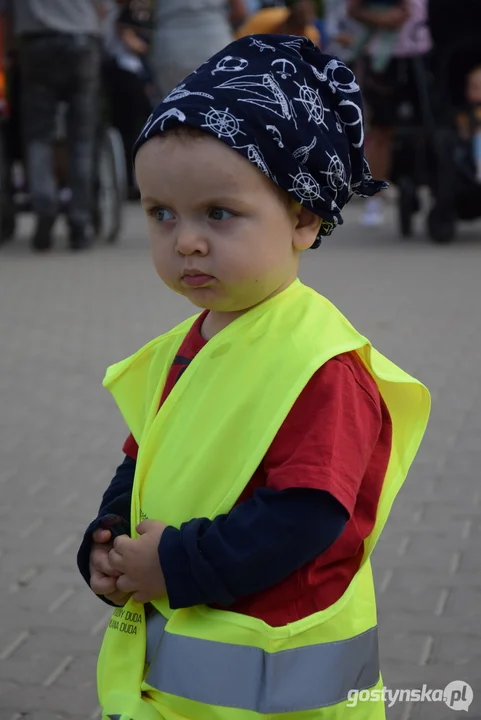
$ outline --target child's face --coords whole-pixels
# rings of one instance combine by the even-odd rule
[[[148,230],[154,264],[161,279],[173,290],[187,297],[197,306],[220,312],[239,312],[250,308],[284,289],[296,278],[300,252],[314,242],[320,221],[307,210],[300,210],[255,167],[238,153],[210,135],[192,136],[185,133],[168,133],[153,138],[141,147],[136,157],[136,172],[144,209],[148,218]]]
[[[481,67],[471,72],[468,77],[467,86],[467,98],[468,102],[473,104],[477,104],[481,103]]]

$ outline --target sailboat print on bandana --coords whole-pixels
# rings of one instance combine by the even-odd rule
[[[217,86],[216,89],[228,90],[232,90],[236,91],[236,99],[240,102],[256,105],[275,114],[282,119],[293,122],[297,130],[296,113],[292,102],[286,94],[281,88],[279,83],[271,72],[258,75],[242,75],[228,80]],[[242,97],[240,93],[245,93],[249,97]]]

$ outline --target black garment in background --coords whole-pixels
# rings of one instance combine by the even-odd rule
[[[109,94],[110,104],[110,119],[112,123],[119,131],[122,137],[126,158],[126,164],[129,188],[134,188],[132,151],[137,138],[153,108],[146,91],[146,83],[143,77],[122,69],[116,63],[114,58],[106,62],[105,71],[106,88]]]
[[[20,39],[19,52],[21,79],[24,139],[26,147],[28,181],[33,209],[38,215],[55,216],[58,211],[58,195],[54,167],[53,143],[55,135],[56,112],[59,102],[64,101],[68,105],[67,126],[70,185],[72,196],[68,212],[70,224],[76,227],[84,227],[92,224],[95,175],[94,154],[99,121],[100,95],[100,70],[101,48],[99,39],[86,35],[52,33],[25,35]]]

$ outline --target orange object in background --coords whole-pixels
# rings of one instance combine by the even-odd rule
[[[286,34],[297,34],[306,36],[319,47],[321,47],[321,39],[320,34],[317,28],[314,24],[309,22],[296,32],[287,26],[291,12],[289,8],[285,7],[274,7],[260,10],[252,15],[236,32],[236,37],[239,38],[249,35],[262,34],[275,34],[279,33]]]

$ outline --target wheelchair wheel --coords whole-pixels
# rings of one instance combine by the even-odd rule
[[[97,237],[101,242],[112,243],[117,242],[121,225],[122,211],[123,204],[126,198],[127,186],[124,149],[121,137],[116,128],[110,127],[103,132],[98,157],[96,205],[95,210],[95,226]]]

